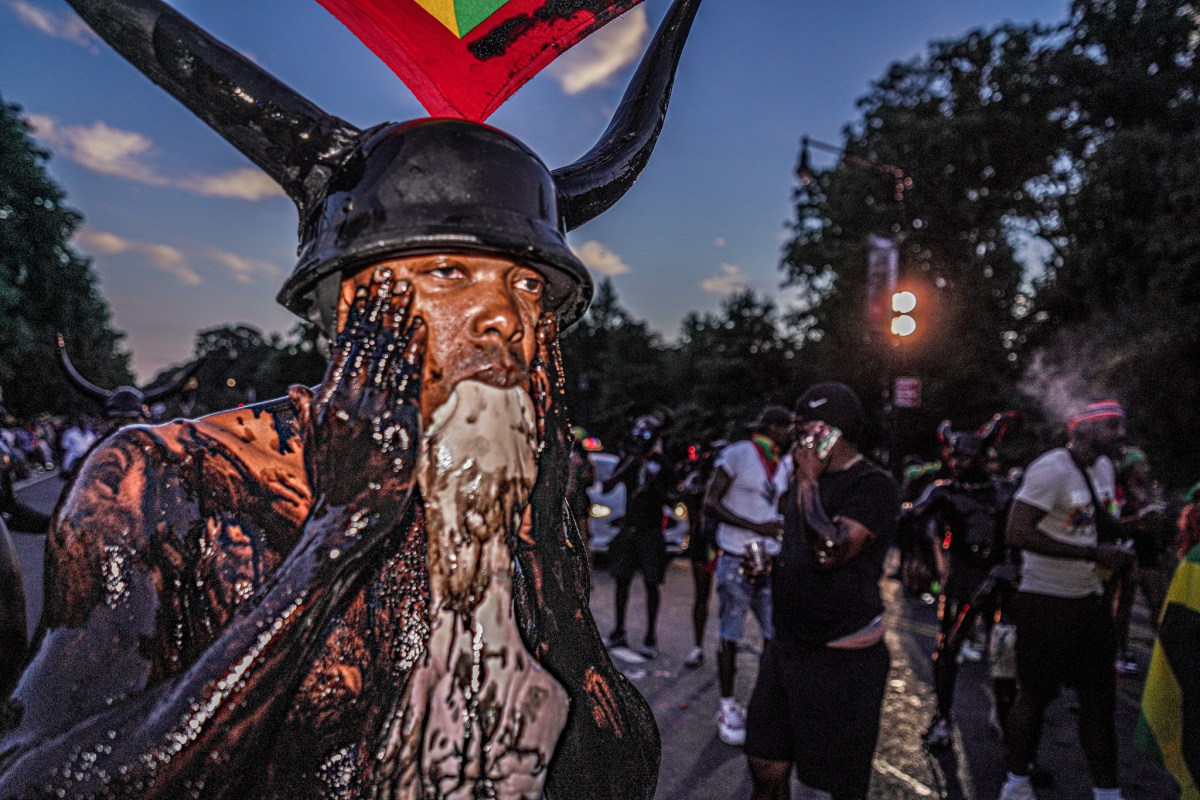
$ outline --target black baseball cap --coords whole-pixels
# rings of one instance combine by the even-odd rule
[[[845,437],[855,442],[866,420],[866,413],[860,398],[848,385],[836,382],[817,383],[809,388],[800,396],[796,406],[796,417],[802,421],[821,421],[840,429]]]

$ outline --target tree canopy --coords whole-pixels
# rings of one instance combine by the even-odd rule
[[[76,253],[68,242],[82,220],[78,213],[65,206],[65,193],[50,180],[44,166],[49,155],[31,142],[28,124],[20,117],[20,108],[0,100],[0,383],[4,388],[4,403],[16,415],[94,410],[92,404],[73,391],[56,365],[55,334],[62,332],[74,363],[97,385],[114,388],[132,382],[127,356],[119,344],[124,335],[113,328],[109,306],[99,292],[89,261]]]
[[[796,192],[796,218],[782,264],[787,279],[807,292],[814,306],[804,321],[810,342],[801,355],[822,374],[865,389],[899,373],[924,379],[923,408],[901,421],[904,450],[930,440],[938,418],[952,418],[959,427],[977,424],[1001,406],[1021,409],[1043,445],[1054,440],[1071,409],[1091,399],[1113,395],[1129,405],[1131,437],[1147,446],[1159,469],[1178,485],[1200,475],[1200,456],[1178,435],[1200,421],[1200,392],[1196,226],[1200,195],[1195,187],[1200,141],[1197,13],[1189,3],[1127,0],[1077,0],[1061,28],[1008,25],[933,44],[925,57],[893,66],[858,103],[862,116],[846,129],[843,157]],[[917,334],[904,343],[873,326],[866,316],[867,236],[892,237],[901,249],[901,283],[916,290],[921,308]],[[878,165],[896,165],[911,182],[897,198],[894,177]]]

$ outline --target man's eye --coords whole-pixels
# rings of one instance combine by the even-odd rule
[[[465,276],[465,271],[460,267],[456,265],[443,265],[428,270],[427,274],[436,278],[448,280],[461,278]]]
[[[537,276],[521,276],[515,282],[518,289],[540,296],[543,294],[545,285],[544,280]]]

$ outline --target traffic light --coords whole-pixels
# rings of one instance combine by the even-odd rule
[[[906,290],[893,293],[891,306],[893,313],[890,328],[891,333],[900,337],[906,337],[915,333],[917,328],[916,320],[912,315],[917,305],[917,296],[911,291]]]

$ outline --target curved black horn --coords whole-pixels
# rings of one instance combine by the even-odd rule
[[[982,439],[986,447],[994,443],[998,444],[1003,439],[1009,424],[1019,416],[1013,411],[997,412],[988,422],[981,426],[977,433]]]
[[[190,378],[196,374],[207,360],[208,356],[206,353],[179,373],[177,377],[169,383],[153,391],[143,390],[146,405],[165,398],[179,391]]]
[[[614,204],[632,185],[648,162],[664,122],[677,64],[701,0],[676,0],[655,35],[625,93],[611,123],[597,144],[576,163],[553,171],[558,193],[559,209],[567,229],[571,230],[594,218]]]
[[[56,334],[56,339],[59,362],[67,377],[81,393],[101,403],[105,403],[112,396],[113,392],[99,388],[83,377],[75,368],[68,355],[63,334]]]
[[[322,110],[243,56],[214,38],[160,0],[67,0],[94,31],[150,79],[165,89],[279,183],[299,208],[302,220],[315,197],[322,195],[332,167],[337,166],[360,130]]]

